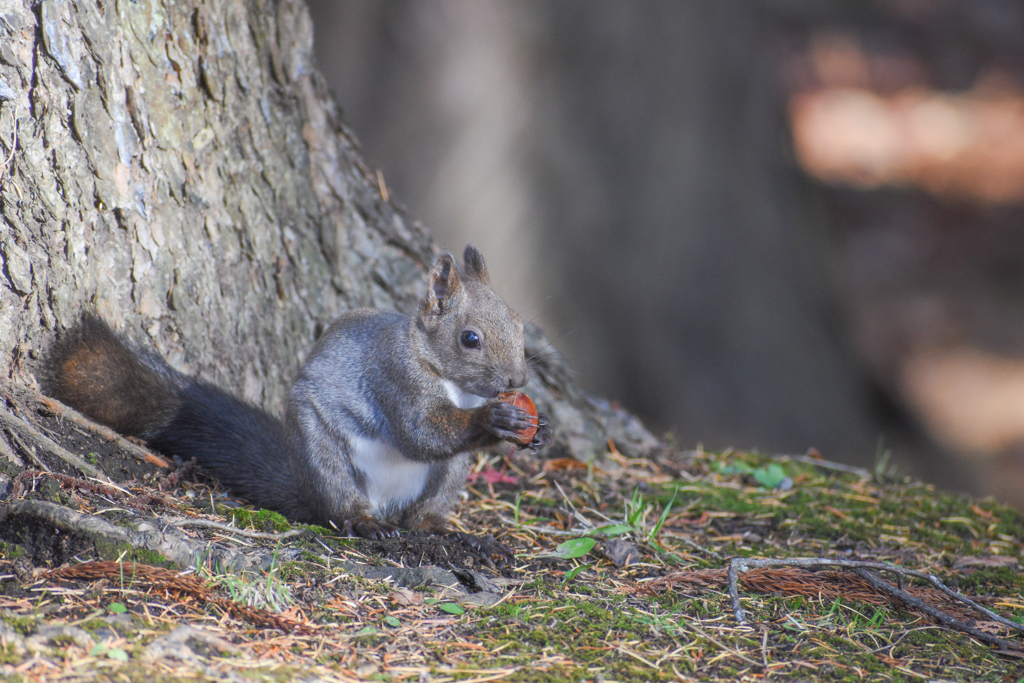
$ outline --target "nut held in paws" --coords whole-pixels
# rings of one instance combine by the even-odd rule
[[[498,400],[504,402],[509,403],[525,411],[533,418],[534,425],[516,432],[516,443],[523,446],[528,445],[531,443],[538,429],[537,422],[537,410],[533,401],[525,393],[517,391],[499,394]]]

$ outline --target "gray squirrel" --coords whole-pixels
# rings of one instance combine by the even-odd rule
[[[395,536],[400,528],[441,532],[470,471],[473,449],[493,445],[532,425],[539,427],[528,447],[538,451],[551,440],[552,430],[545,414],[532,418],[521,408],[496,400],[498,394],[526,386],[529,374],[520,317],[491,290],[484,258],[473,245],[466,246],[461,273],[451,253],[440,254],[429,273],[427,289],[415,317],[368,308],[346,312],[323,333],[290,388],[284,423],[210,384],[174,371],[157,354],[132,348],[96,316],[88,314],[52,347],[45,364],[44,387],[53,397],[124,434],[139,437],[159,452],[193,459],[240,497],[299,522],[332,525],[368,539]]]

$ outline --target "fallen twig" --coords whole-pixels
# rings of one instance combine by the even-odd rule
[[[728,589],[736,619],[741,624],[748,624],[740,602],[738,587],[739,573],[754,568],[779,567],[796,567],[808,569],[831,568],[835,567],[849,569],[866,580],[875,588],[897,598],[903,602],[930,615],[944,625],[965,632],[982,641],[1007,649],[1020,649],[1018,645],[997,637],[982,632],[913,596],[902,589],[902,580],[909,577],[927,581],[951,598],[967,605],[1002,625],[1024,632],[1024,626],[998,615],[948,587],[935,575],[908,569],[887,563],[837,559],[815,558],[764,559],[750,558],[735,558],[730,561],[727,573],[728,579]],[[897,577],[900,587],[894,586],[882,580],[875,571],[889,572]]]
[[[43,471],[47,472],[51,471],[48,465],[39,458],[36,452],[36,448],[23,441],[16,430],[11,429],[7,429],[6,433],[9,437],[13,445],[19,449],[24,453],[27,460],[34,466]]]
[[[871,583],[876,589],[883,591],[914,607],[928,614],[945,626],[963,631],[984,642],[990,643],[1004,649],[1018,649],[1018,646],[1005,640],[983,632],[910,595],[903,590],[886,582],[876,573],[867,568],[861,569],[854,568],[852,571]],[[992,613],[977,605],[965,597],[953,592],[953,597],[973,606],[1001,623],[1019,628],[1021,627]]]
[[[106,441],[114,442],[117,446],[139,460],[168,470],[171,466],[168,461],[152,452],[130,441],[108,427],[95,422],[73,409],[54,399],[41,395],[33,396],[39,406],[50,412],[59,418],[70,421],[90,431]]]

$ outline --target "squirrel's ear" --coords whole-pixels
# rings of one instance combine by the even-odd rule
[[[484,259],[481,252],[477,248],[471,244],[467,244],[463,258],[466,274],[484,284],[489,285],[489,277]]]
[[[461,285],[454,258],[450,253],[443,253],[438,258],[431,270],[428,281],[427,293],[423,300],[424,313],[431,315],[442,315],[450,309],[452,300],[461,291]]]

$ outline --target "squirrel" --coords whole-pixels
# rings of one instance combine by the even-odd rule
[[[153,352],[133,348],[94,314],[85,313],[79,324],[55,343],[45,361],[43,387],[51,396],[122,433],[142,439],[160,453],[194,459],[236,495],[258,506],[278,511],[293,521],[343,528],[348,534],[375,539],[396,536],[401,528],[441,532],[470,471],[471,450],[514,439],[516,431],[536,425],[537,433],[526,447],[539,450],[552,439],[548,416],[532,417],[521,408],[496,400],[498,394],[526,386],[529,376],[520,317],[492,291],[483,255],[468,244],[461,272],[451,254],[443,252],[433,264],[417,316],[364,308],[343,313],[319,338],[290,388],[284,422],[206,382],[179,373]]]

